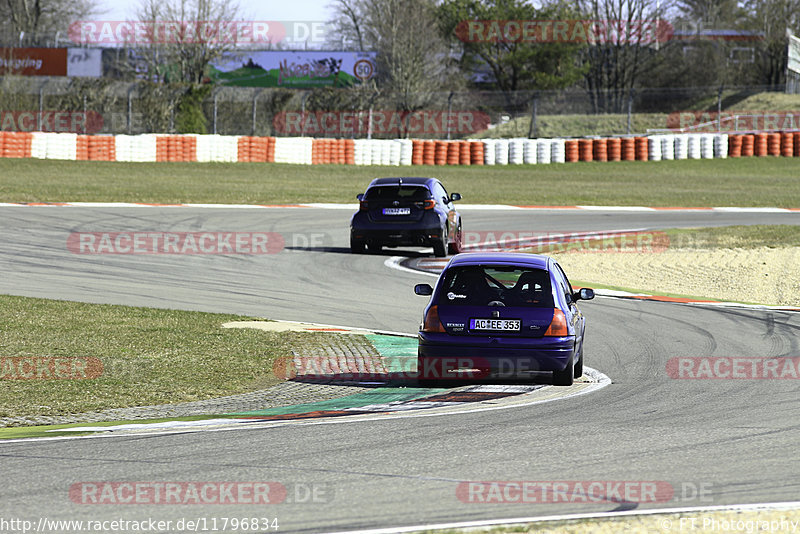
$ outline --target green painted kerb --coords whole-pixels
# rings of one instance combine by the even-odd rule
[[[410,373],[416,371],[417,352],[418,342],[416,338],[370,334],[365,336],[381,355],[388,372],[403,372]]]
[[[230,415],[280,415],[328,410],[338,410],[356,408],[370,405],[401,401],[407,401],[428,396],[434,391],[439,391],[439,388],[383,387],[379,387],[369,391],[348,396],[319,402],[229,414]],[[365,336],[379,353],[388,372],[393,373],[412,373],[416,372],[417,338],[371,334]]]

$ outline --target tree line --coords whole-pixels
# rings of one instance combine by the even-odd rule
[[[481,90],[500,92],[509,108],[518,108],[535,92],[579,88],[586,91],[596,112],[621,112],[639,87],[662,87],[767,85],[777,89],[785,83],[787,32],[800,33],[800,0],[545,0],[536,6],[525,0],[332,0],[333,18],[327,44],[334,48],[377,52],[377,76],[368,83],[349,89],[346,99],[364,105],[390,97],[395,109],[410,111],[423,108],[447,93]],[[187,87],[187,106],[203,98],[208,91],[200,88],[209,64],[236,46],[230,42],[179,41],[173,43],[132,44],[116,66],[119,76],[140,79],[156,84],[180,84]],[[0,0],[0,32],[5,45],[34,45],[55,34],[67,35],[70,21],[103,16],[97,0]],[[176,21],[241,20],[246,15],[234,0],[141,0],[134,19],[148,21]],[[318,91],[313,97],[321,104],[332,105],[344,98],[339,92]],[[708,30],[730,30],[738,33],[724,37]]]

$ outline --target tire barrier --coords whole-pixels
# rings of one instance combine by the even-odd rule
[[[622,161],[632,161],[636,159],[635,142],[635,138],[627,137],[622,139],[622,145],[621,149],[622,153]]]
[[[578,151],[579,161],[593,161],[593,141],[590,139],[578,139]]]
[[[553,139],[549,141],[551,144],[551,163],[566,163],[566,148],[564,139]]]
[[[579,141],[575,139],[565,140],[565,158],[566,162],[575,162],[579,161]]]
[[[76,159],[87,161],[116,161],[116,145],[114,137],[110,136],[100,136],[78,135],[76,142]]]
[[[738,134],[686,133],[600,138],[562,139],[486,139],[482,140],[336,139],[207,135],[81,135],[70,133],[0,131],[0,157],[92,161],[158,162],[268,162],[300,164],[376,165],[391,166],[428,165],[495,165],[550,164],[585,161],[646,161],[751,157],[800,157],[800,131],[742,133]]]
[[[12,132],[0,131],[0,157],[13,158],[28,158],[32,157],[32,150],[33,134],[29,132]]]
[[[745,157],[754,156],[754,134],[746,134],[742,136],[742,143],[741,156]]]
[[[621,161],[622,157],[622,138],[608,138],[608,161]]]
[[[647,137],[635,137],[635,154],[636,160],[642,161],[646,161],[648,159],[649,151],[649,143]]]

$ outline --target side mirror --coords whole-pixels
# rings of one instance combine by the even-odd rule
[[[433,292],[433,288],[428,284],[417,284],[414,288],[415,294],[423,296],[430,296]]]
[[[576,293],[574,295],[575,300],[592,300],[595,296],[594,290],[590,288],[582,288]]]
[[[458,193],[452,193],[450,197],[450,200],[453,201],[457,201],[461,200],[462,196]]]
[[[357,200],[362,201],[364,197],[364,194],[362,193],[360,193],[356,195]]]

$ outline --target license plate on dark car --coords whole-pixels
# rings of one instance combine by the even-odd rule
[[[484,319],[474,318],[470,320],[470,329],[473,330],[509,331],[520,331],[521,325],[521,319]]]
[[[382,213],[384,215],[410,215],[411,209],[407,207],[403,207],[401,208],[383,208]]]

